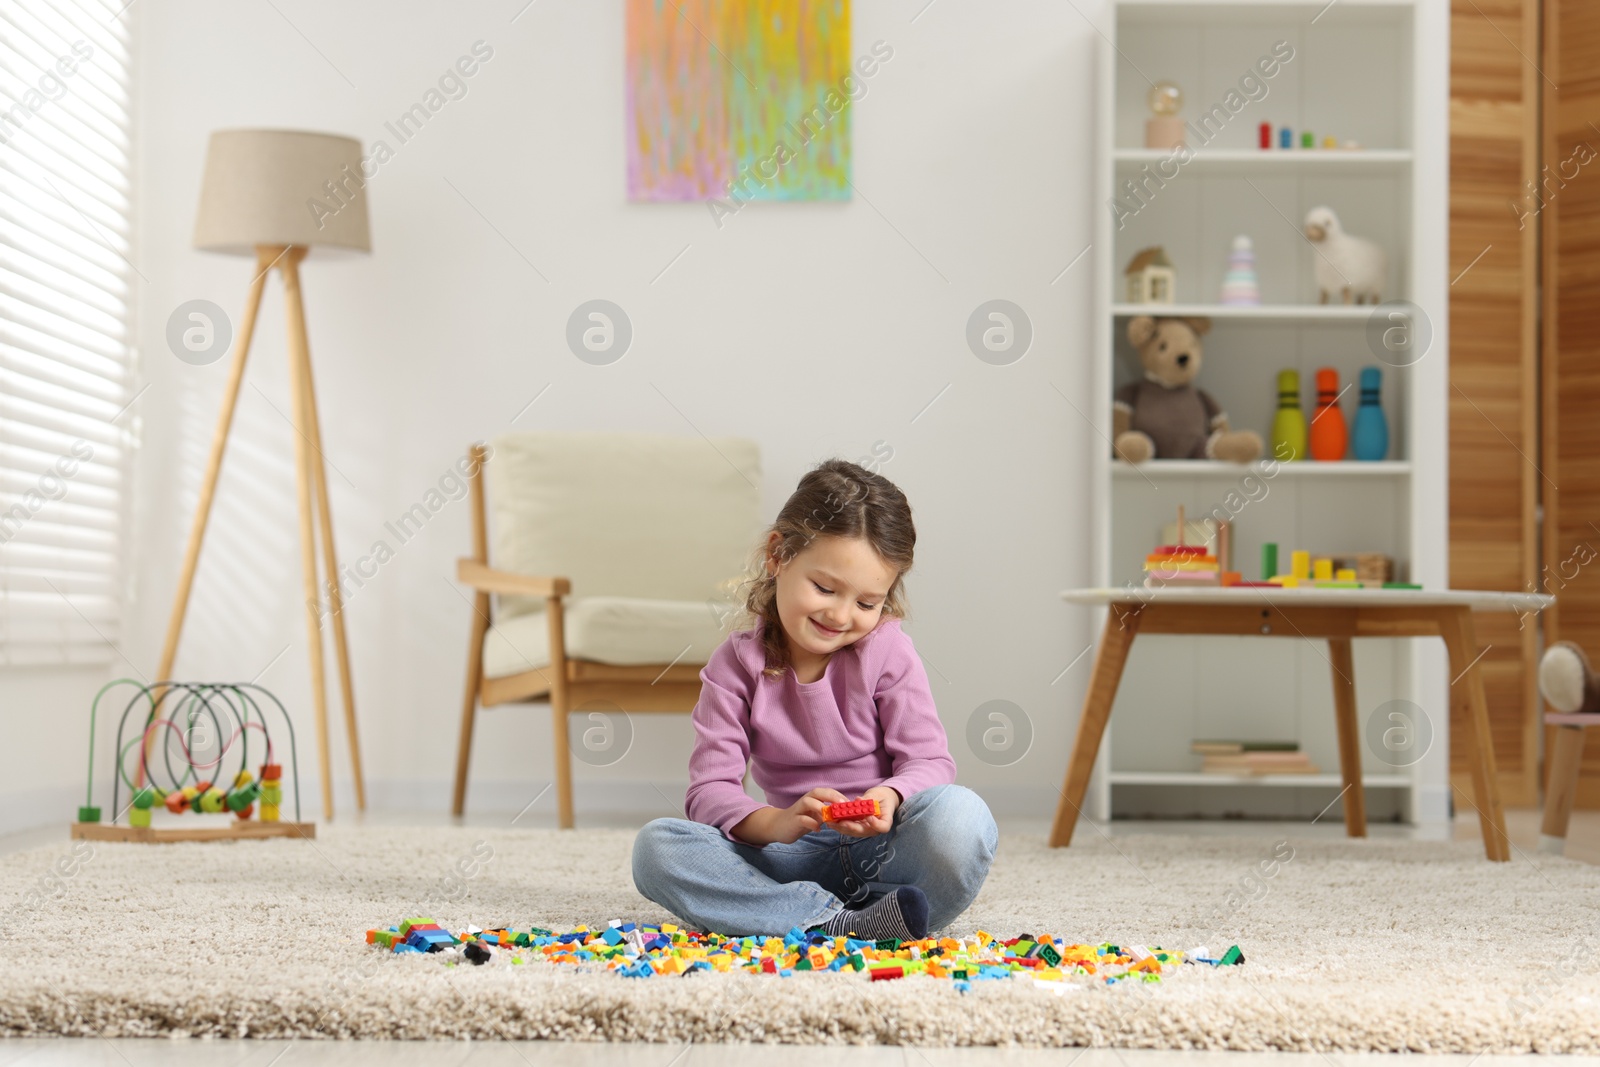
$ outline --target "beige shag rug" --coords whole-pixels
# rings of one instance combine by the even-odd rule
[[[1039,838],[1006,835],[986,889],[955,931],[1050,932],[1075,940],[1190,947],[1241,944],[1247,963],[1234,969],[1188,966],[1159,984],[1046,990],[1022,980],[979,982],[964,996],[948,982],[919,976],[878,984],[847,974],[800,974],[788,979],[719,974],[631,979],[548,964],[443,967],[437,957],[394,957],[364,944],[363,930],[423,912],[456,929],[468,924],[561,927],[616,918],[670,919],[635,893],[628,870],[632,832],[330,827],[311,843],[281,840],[169,845],[67,843],[0,858],[0,1034],[348,1038],[542,1038],[572,1040],[1021,1045],[1312,1051],[1600,1052],[1600,869],[1545,855],[1492,866],[1474,844],[1327,841],[1287,826],[1274,838],[1119,836],[1110,841],[1086,826],[1071,850],[1049,850]]]

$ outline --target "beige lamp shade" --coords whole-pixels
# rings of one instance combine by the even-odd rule
[[[209,144],[194,239],[197,249],[233,254],[254,255],[257,245],[300,245],[323,251],[370,252],[369,226],[360,141],[351,137],[305,131],[239,129],[213,131]]]

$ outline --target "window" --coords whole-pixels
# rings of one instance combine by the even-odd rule
[[[115,657],[121,601],[120,552],[132,427],[131,311],[133,307],[130,35],[123,0],[8,0],[0,6],[0,665],[105,662]]]

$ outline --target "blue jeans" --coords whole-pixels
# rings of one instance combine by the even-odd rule
[[[943,929],[965,910],[983,885],[997,848],[999,831],[983,799],[964,786],[940,785],[912,795],[897,809],[891,830],[871,838],[853,838],[824,827],[789,844],[771,844],[760,848],[731,841],[716,827],[683,819],[663,818],[652,821],[639,831],[631,858],[636,889],[696,929],[732,935],[781,934],[796,926],[806,929],[821,924],[843,909],[857,910],[901,886],[914,885],[927,894],[930,932]]]

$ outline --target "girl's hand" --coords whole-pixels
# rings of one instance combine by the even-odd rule
[[[809,791],[782,813],[786,820],[779,824],[786,836],[776,838],[783,843],[791,843],[825,825],[822,818],[823,808],[830,803],[846,801],[847,797],[838,791],[827,787],[818,787]]]
[[[860,819],[840,821],[826,824],[831,828],[844,835],[859,838],[875,836],[886,832],[892,827],[894,814],[901,801],[899,793],[891,787],[879,786],[870,789],[861,795],[863,799],[873,799],[879,802],[881,814]]]
[[[839,792],[828,788],[817,788],[808,792],[788,808],[763,807],[754,812],[732,828],[733,837],[759,847],[774,843],[791,843],[823,826],[822,809],[827,804],[849,799]]]

